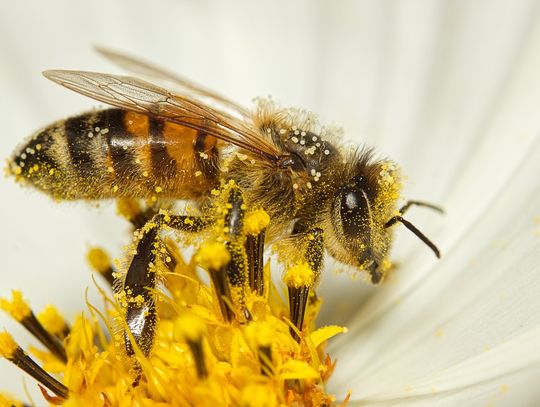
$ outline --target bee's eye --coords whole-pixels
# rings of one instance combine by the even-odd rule
[[[348,237],[355,237],[362,233],[365,228],[369,226],[369,193],[364,176],[358,176],[340,190],[340,210],[343,232]]]

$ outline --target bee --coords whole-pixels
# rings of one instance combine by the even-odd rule
[[[145,199],[156,204],[169,200],[186,200],[199,203],[202,215],[198,217],[184,215],[166,216],[156,214],[145,220],[194,233],[217,221],[203,211],[212,203],[214,191],[232,183],[227,194],[228,211],[224,220],[230,243],[241,233],[246,207],[263,209],[270,219],[267,229],[241,240],[242,251],[247,253],[247,261],[230,256],[234,267],[229,266],[228,281],[232,286],[241,285],[243,272],[250,275],[249,284],[254,291],[261,292],[261,255],[264,245],[285,237],[293,257],[303,257],[315,272],[319,273],[325,253],[344,263],[366,272],[374,284],[381,283],[389,268],[388,255],[392,240],[392,225],[402,223],[440,256],[437,247],[402,215],[411,205],[439,208],[423,202],[410,201],[398,210],[401,185],[398,166],[392,161],[375,159],[373,151],[365,147],[347,148],[332,131],[323,129],[313,116],[301,110],[280,108],[270,100],[259,99],[257,108],[251,111],[222,96],[157,67],[111,51],[99,50],[109,60],[151,81],[134,77],[83,71],[51,70],[43,72],[45,77],[69,89],[111,106],[58,121],[38,132],[16,152],[10,165],[10,171],[19,179],[61,200]],[[150,290],[156,283],[146,270],[153,260],[152,243],[158,236],[158,228],[146,228],[123,284],[135,296],[139,294],[146,300],[129,308],[126,318],[133,335],[143,350],[149,350],[155,322]],[[298,298],[291,300],[291,319],[301,331],[306,294],[299,292]],[[233,317],[224,305],[226,320]],[[144,220],[137,224],[144,229]]]

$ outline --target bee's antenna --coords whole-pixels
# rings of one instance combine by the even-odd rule
[[[393,216],[390,220],[386,222],[385,227],[386,228],[390,227],[396,223],[400,222],[412,232],[429,247],[435,254],[437,258],[440,258],[440,252],[436,245],[429,240],[425,235],[410,222],[405,219],[401,216]]]

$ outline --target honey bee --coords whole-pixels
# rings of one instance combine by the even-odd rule
[[[391,161],[375,159],[372,150],[364,147],[346,148],[332,131],[324,130],[313,116],[301,110],[280,108],[270,100],[259,100],[257,108],[251,111],[226,98],[157,67],[111,51],[99,50],[109,60],[152,82],[134,77],[83,71],[51,70],[43,72],[45,77],[63,86],[113,107],[94,111],[56,122],[38,132],[15,153],[9,169],[16,177],[59,200],[143,199],[157,203],[168,200],[187,200],[199,203],[202,215],[198,218],[182,215],[151,218],[175,228],[196,232],[215,221],[203,211],[212,201],[214,192],[232,180],[235,186],[228,194],[229,212],[225,220],[231,242],[242,228],[241,221],[246,208],[256,207],[264,210],[271,219],[267,230],[243,241],[247,255],[247,265],[238,260],[235,270],[247,268],[252,274],[261,267],[260,257],[265,244],[284,237],[298,243],[292,245],[296,256],[305,256],[310,267],[319,272],[325,252],[337,260],[367,272],[374,285],[382,281],[389,267],[387,259],[392,240],[392,225],[402,223],[440,256],[438,248],[402,216],[411,205],[438,207],[418,201],[409,201],[399,210],[397,206],[401,185],[398,166]],[[155,323],[148,289],[155,283],[145,270],[152,260],[151,245],[159,232],[152,228],[140,241],[124,282],[134,295],[141,294],[147,303],[133,306],[126,318],[136,340],[144,351],[150,348],[146,343]],[[301,331],[302,306],[291,318]],[[250,277],[252,289],[261,292],[260,279]],[[230,284],[235,285],[235,273],[229,273]],[[298,308],[297,300],[290,308]]]

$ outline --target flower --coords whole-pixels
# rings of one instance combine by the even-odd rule
[[[344,393],[349,387],[362,403],[428,405],[530,405],[538,402],[537,375],[538,219],[537,165],[539,117],[537,11],[535,2],[396,2],[392,4],[377,1],[322,3],[259,2],[257,8],[244,4],[160,2],[153,9],[110,5],[97,1],[76,8],[65,4],[48,5],[45,19],[38,3],[6,3],[0,18],[7,33],[0,43],[8,58],[3,64],[2,86],[10,120],[4,121],[0,156],[7,157],[16,141],[50,119],[88,108],[91,104],[50,87],[34,74],[41,69],[66,66],[109,71],[85,50],[97,42],[146,55],[244,102],[256,93],[270,93],[290,105],[305,106],[344,126],[348,138],[367,143],[400,163],[409,179],[404,195],[437,201],[448,211],[444,222],[433,222],[418,210],[413,219],[443,249],[443,260],[437,264],[407,234],[397,235],[393,257],[400,264],[396,275],[386,285],[373,290],[340,275],[325,274],[321,287],[326,303],[321,319],[349,326],[350,332],[329,349],[340,361],[331,386]],[[4,213],[24,213],[23,219],[14,216],[4,222],[3,267],[3,290],[21,286],[32,301],[54,298],[62,310],[80,310],[82,288],[91,284],[81,272],[80,247],[88,239],[114,248],[121,240],[121,225],[109,213],[98,215],[84,208],[41,205],[8,182],[0,184]],[[20,379],[6,370],[11,389],[19,385]],[[53,282],[41,296],[43,276]],[[174,51],[164,38],[175,38]],[[69,229],[86,233],[68,234]],[[104,232],[103,223],[113,225]]]
[[[39,382],[43,397],[52,404],[71,406],[189,405],[206,406],[220,405],[263,406],[295,405],[316,406],[334,404],[334,397],[326,393],[324,385],[334,370],[334,363],[324,351],[325,341],[347,329],[338,326],[314,327],[320,303],[312,289],[315,274],[308,264],[293,265],[284,276],[285,289],[289,289],[290,312],[270,278],[269,263],[263,270],[262,257],[256,261],[262,270],[252,270],[243,285],[233,284],[227,275],[240,275],[242,263],[235,263],[233,256],[246,256],[246,252],[237,253],[229,249],[233,243],[218,223],[207,239],[195,244],[199,249],[189,262],[183,257],[178,244],[170,238],[155,244],[153,261],[148,271],[163,282],[163,291],[149,301],[146,293],[134,295],[128,279],[121,276],[127,272],[116,271],[105,251],[93,247],[87,255],[92,268],[116,288],[115,299],[100,289],[104,304],[103,311],[91,304],[87,313],[81,313],[72,324],[65,321],[56,308],[50,306],[36,316],[19,291],[13,291],[11,299],[0,298],[0,308],[7,312],[41,342],[41,348],[29,347],[29,354],[6,332],[0,332],[0,355],[12,362]],[[257,209],[246,214],[244,239],[257,236],[266,229],[270,219],[264,211]],[[145,227],[135,232],[134,245],[128,251],[129,261],[149,231],[157,226],[147,222]],[[129,323],[131,304],[145,306],[136,318],[145,322]],[[205,284],[197,272],[197,267],[203,267],[210,275],[211,285]],[[153,325],[137,341],[137,324]],[[19,405],[23,404],[2,393],[0,397],[4,404]],[[224,185],[222,195],[234,193],[234,182]],[[219,205],[218,212],[229,213],[226,205]],[[119,206],[133,210],[137,206],[133,203]],[[294,318],[293,309],[298,309],[302,317]],[[130,220],[134,213],[125,213]],[[148,349],[147,340],[154,343]]]

